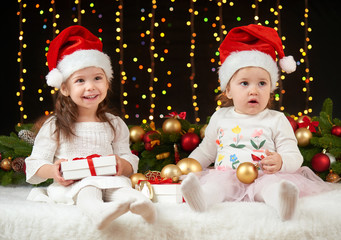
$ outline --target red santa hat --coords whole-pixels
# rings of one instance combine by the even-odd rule
[[[47,63],[48,61],[49,72],[46,77],[47,85],[53,87],[60,88],[62,83],[66,81],[75,71],[88,67],[97,67],[102,68],[108,80],[111,81],[113,72],[109,56],[102,52],[102,43],[99,38],[94,35],[87,29],[78,25],[72,26],[65,29],[50,43],[49,50],[47,54]]]
[[[269,72],[271,79],[272,87],[272,91],[276,89],[276,82],[278,81],[279,71],[276,61],[276,52],[277,52],[281,69],[287,73],[295,72],[296,68],[296,63],[292,56],[285,56],[281,40],[277,33],[273,28],[252,24],[250,25],[233,28],[228,34],[220,46],[219,50],[220,52],[220,59],[222,64],[219,70],[219,74],[221,89],[221,91],[225,91],[227,85],[230,80],[236,71],[245,67],[260,67]]]

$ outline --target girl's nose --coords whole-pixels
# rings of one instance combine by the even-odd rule
[[[250,87],[249,95],[258,95],[258,90],[256,86],[251,86],[253,87]]]
[[[87,91],[91,91],[95,89],[95,86],[93,82],[92,81],[88,81],[86,85],[86,89]]]

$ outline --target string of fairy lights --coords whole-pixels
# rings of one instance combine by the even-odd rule
[[[141,26],[135,37],[140,40],[140,48],[149,56],[149,62],[139,53],[127,57],[127,51],[139,46],[128,45],[125,38],[126,24],[125,7],[128,3],[123,0],[112,0],[108,6],[112,7],[111,15],[105,15],[106,19],[104,22],[104,13],[100,12],[98,0],[72,0],[71,11],[67,13],[58,8],[58,0],[38,1],[17,0],[18,4],[18,9],[17,13],[19,26],[18,47],[18,54],[17,58],[19,77],[19,88],[16,93],[20,118],[19,123],[33,121],[27,110],[28,106],[25,106],[25,90],[32,80],[29,76],[32,69],[28,69],[24,59],[29,44],[26,38],[26,24],[39,15],[42,20],[41,24],[42,37],[47,36],[42,45],[44,54],[40,57],[45,59],[50,43],[60,32],[66,26],[62,27],[61,19],[70,18],[73,24],[81,24],[91,17],[96,19],[96,35],[103,41],[102,37],[107,37],[108,29],[103,25],[111,21],[112,25],[114,47],[110,48],[114,57],[113,65],[117,65],[119,69],[119,81],[120,109],[125,119],[135,118],[144,123],[162,117],[172,111],[181,111],[181,109],[175,109],[171,99],[167,99],[167,94],[172,88],[176,88],[177,83],[173,76],[172,64],[168,59],[172,47],[166,44],[165,39],[172,33],[167,32],[177,18],[166,14],[176,14],[178,0],[167,0],[169,7],[165,10],[159,7],[163,3],[153,0],[141,2],[139,21],[137,25]],[[229,11],[233,12],[236,5],[242,3],[237,1],[217,0],[209,0],[210,16],[206,16],[208,12],[207,7],[204,11],[196,0],[188,0],[188,16],[183,24],[190,37],[184,44],[187,48],[189,59],[182,68],[189,70],[188,81],[191,90],[192,112],[186,113],[193,115],[196,122],[202,121],[199,115],[202,106],[199,106],[198,90],[204,86],[198,75],[197,48],[201,25],[196,23],[208,24],[214,34],[210,36],[213,50],[205,65],[212,72],[217,74],[220,64],[218,48],[231,27],[231,19],[222,14]],[[308,0],[304,0],[303,16],[305,20],[299,22],[305,37],[302,46],[298,49],[300,57],[296,64],[304,68],[304,74],[301,78],[304,83],[302,91],[305,95],[305,108],[295,114],[299,116],[313,112],[309,105],[312,100],[310,84],[313,80],[310,70],[308,54],[312,47],[309,34],[312,30],[309,24],[309,13]],[[270,6],[263,4],[263,0],[256,0],[247,7],[253,10],[253,23],[273,27],[278,33],[282,40],[284,49],[287,38],[282,31],[283,18],[281,20],[281,11],[286,10],[279,0],[274,1],[273,6],[268,9],[269,16],[260,15],[261,10]],[[278,89],[274,97],[280,111],[286,111],[283,101],[286,92],[285,85],[286,74],[282,72],[278,85]],[[36,90],[39,102],[44,102],[50,95],[54,95],[58,90],[43,85]],[[149,78],[147,90],[142,87],[139,73],[148,74]],[[140,101],[134,102],[128,99],[132,89],[139,95]],[[158,109],[160,97],[167,102],[165,109]],[[127,65],[136,67],[137,73],[132,74],[127,71]],[[235,23],[242,22],[244,18],[242,14],[234,18]],[[218,94],[220,90],[217,76],[217,83],[213,93],[206,94]],[[51,114],[52,109],[43,109],[45,115]],[[148,106],[149,112],[143,112],[141,106]],[[222,104],[217,100],[217,108]],[[156,112],[161,112],[164,114],[155,115]],[[159,69],[167,69],[161,73]]]

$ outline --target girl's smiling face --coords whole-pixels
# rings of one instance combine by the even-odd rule
[[[99,104],[104,100],[107,95],[107,92],[109,88],[109,83],[105,74],[102,68],[94,67],[86,67],[88,68],[81,69],[75,72],[67,79],[66,83],[61,85],[61,93],[65,96],[69,96],[78,107],[79,114],[88,112],[89,113],[96,113]]]
[[[271,81],[269,73],[265,70],[259,67],[247,67],[239,70],[235,73],[229,82],[226,90],[226,94],[228,98],[233,100],[233,104],[237,113],[253,115],[259,113],[264,110],[267,106],[270,98],[271,86]]]

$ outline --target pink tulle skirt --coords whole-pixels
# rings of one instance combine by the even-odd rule
[[[330,183],[325,182],[310,169],[307,167],[302,167],[294,173],[286,173],[278,172],[274,174],[265,174],[261,171],[260,171],[257,179],[251,184],[244,184],[239,181],[236,175],[236,170],[229,169],[225,170],[209,170],[204,172],[200,178],[201,183],[203,188],[213,186],[218,184],[220,190],[225,192],[225,201],[255,201],[255,195],[261,192],[263,188],[275,183],[285,180],[289,181],[297,186],[299,190],[299,196],[302,197],[312,195],[323,192],[332,190],[333,189]]]

